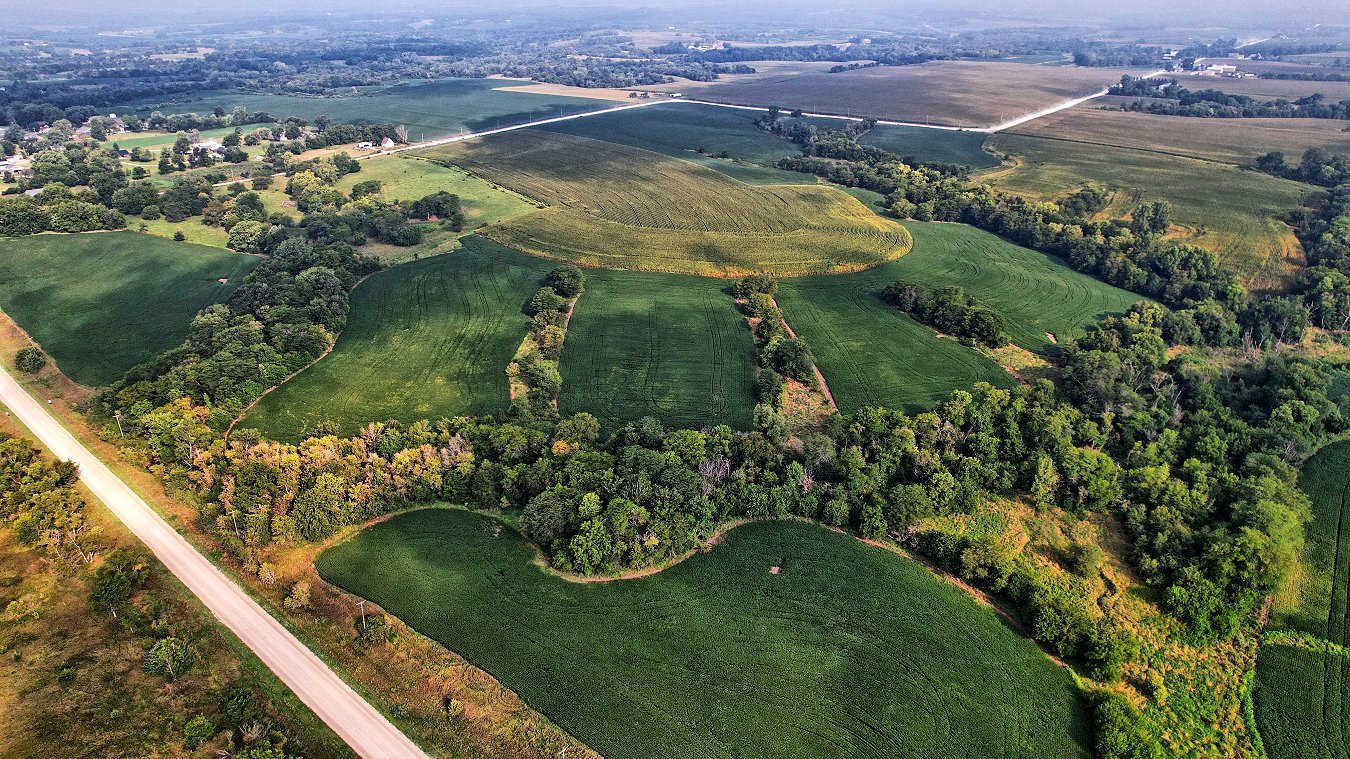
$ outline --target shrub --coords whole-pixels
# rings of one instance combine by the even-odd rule
[[[141,218],[147,221],[161,219],[161,210],[159,206],[154,204],[143,206],[140,212]]]
[[[758,293],[771,297],[776,291],[778,285],[774,278],[761,274],[756,274],[744,277],[737,281],[732,288],[733,296],[739,299],[748,299],[754,294]]]
[[[143,670],[148,673],[162,676],[168,679],[175,679],[186,671],[191,661],[191,654],[185,643],[180,639],[171,637],[161,639],[154,643],[147,653],[143,663]]]
[[[552,288],[557,294],[565,298],[573,298],[579,296],[584,290],[584,276],[580,269],[574,266],[561,266],[551,271],[545,278],[545,284]]]
[[[187,748],[194,749],[202,743],[213,737],[217,731],[215,725],[204,716],[198,715],[187,722],[184,727],[184,743]]]
[[[31,374],[36,374],[44,368],[47,362],[47,357],[37,347],[29,346],[18,350],[15,357],[15,365],[21,371]]]

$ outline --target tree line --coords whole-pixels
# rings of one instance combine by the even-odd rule
[[[1138,100],[1119,106],[1120,110],[1166,115],[1217,118],[1287,118],[1350,119],[1350,99],[1334,103],[1327,102],[1325,94],[1316,93],[1291,101],[1281,98],[1267,100],[1210,89],[1194,91],[1180,85],[1176,79],[1145,79],[1123,75],[1120,83],[1109,89],[1111,95],[1144,97],[1152,100]]]

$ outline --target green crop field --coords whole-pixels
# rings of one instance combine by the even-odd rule
[[[861,144],[877,147],[904,156],[910,156],[921,162],[962,164],[977,170],[999,166],[1000,160],[982,149],[987,134],[974,132],[939,130],[917,127],[881,124],[874,127],[858,139]]]
[[[1326,653],[1280,644],[1266,644],[1259,652],[1256,685],[1253,695],[1259,728],[1271,759],[1330,759],[1350,755],[1350,730],[1346,727],[1350,714],[1350,653],[1343,651]],[[1299,579],[1297,598],[1280,598],[1270,624],[1271,628],[1292,628],[1342,647],[1350,646],[1350,620],[1347,597],[1350,592],[1350,496],[1350,440],[1326,446],[1305,464],[1299,483],[1313,503],[1313,517],[1307,528],[1304,575]]]
[[[1019,346],[1038,353],[1052,352],[1051,334],[1056,340],[1076,336],[1106,315],[1122,313],[1144,297],[1107,284],[1072,269],[1063,261],[1015,244],[977,228],[961,224],[905,222],[914,240],[914,249],[903,258],[850,277],[877,289],[899,278],[934,287],[957,285],[1005,317],[1010,335]]]
[[[472,236],[464,238],[464,250],[397,266],[370,276],[352,292],[350,320],[331,353],[263,398],[239,421],[242,427],[257,428],[276,440],[299,440],[319,421],[336,422],[344,434],[353,434],[367,422],[394,419],[405,421],[468,414],[479,415],[501,413],[509,404],[506,368],[530,325],[522,308],[553,265]]]
[[[983,381],[1010,388],[1016,381],[1009,373],[982,354],[951,339],[938,337],[932,330],[882,302],[876,293],[894,277],[873,278],[873,270],[854,275],[816,276],[781,280],[777,298],[789,325],[809,346],[839,408],[846,413],[865,406],[884,406],[911,413],[922,411],[947,398],[951,391]]]
[[[225,300],[261,260],[255,257],[129,232],[74,235],[42,235],[18,238],[0,238],[0,307],[31,335],[73,381],[101,387],[118,379],[130,369],[183,342],[194,314],[210,304]]]
[[[900,278],[933,287],[956,285],[1005,316],[1009,333],[1020,347],[1043,354],[1054,351],[1050,333],[1058,340],[1076,336],[1103,315],[1122,312],[1141,297],[1074,271],[1060,261],[967,225],[905,222],[915,241],[913,250],[901,258],[855,274],[781,279],[778,299],[789,325],[809,343],[837,403],[846,411],[869,405],[884,405],[914,411],[929,407],[955,390],[981,380],[1008,387],[1015,380],[987,357],[950,339],[939,338],[929,329],[883,303],[877,295],[888,284]]]
[[[558,403],[563,415],[585,410],[596,415],[608,430],[650,414],[670,426],[697,428],[724,423],[738,429],[750,429],[755,401],[754,375],[755,347],[748,327],[722,280],[674,274],[593,270],[587,272],[587,290],[578,302],[570,322],[560,368],[565,382]]]
[[[169,101],[144,101],[123,105],[119,111],[179,113],[186,112],[209,113],[216,105],[228,111],[241,104],[251,111],[264,111],[276,118],[294,117],[309,120],[324,114],[339,124],[360,121],[407,125],[410,140],[430,139],[466,131],[477,131],[613,106],[613,101],[512,91],[504,88],[526,84],[522,81],[494,79],[444,79],[430,81],[411,81],[394,84],[344,89],[341,95],[318,97],[215,90]]]
[[[1304,262],[1301,246],[1281,217],[1306,203],[1315,188],[1232,165],[1144,150],[1000,133],[989,138],[989,147],[1014,157],[1017,166],[985,176],[995,186],[1035,199],[1059,197],[1088,183],[1113,190],[1115,196],[1103,216],[1123,217],[1141,203],[1165,199],[1173,205],[1172,219],[1178,241],[1194,243],[1215,251],[1249,286],[1262,287],[1285,281]]]
[[[744,181],[755,184],[814,184],[815,176],[772,169],[779,159],[801,153],[793,143],[757,128],[753,121],[763,116],[763,112],[690,103],[670,103],[535,127],[540,130],[607,141],[694,161]],[[732,159],[760,166],[751,166],[731,160],[708,158],[697,153],[700,149],[714,155],[726,152]]]
[[[550,207],[485,229],[483,234],[509,247],[588,265],[721,275],[761,271],[782,274],[858,269],[901,255],[911,245],[908,233],[896,222],[878,217],[847,194],[828,186],[751,186],[692,163],[624,145],[569,135],[523,130],[418,151],[421,156],[459,165]]]
[[[558,725],[610,759],[725,757],[1086,757],[1086,717],[1072,678],[987,608],[911,561],[821,527],[801,522],[757,522],[734,529],[712,550],[647,578],[578,584],[550,575],[536,563],[534,550],[518,533],[485,516],[461,510],[429,509],[397,515],[320,554],[316,565],[324,579],[377,604],[491,674]]]

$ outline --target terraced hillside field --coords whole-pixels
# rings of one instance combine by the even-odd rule
[[[239,426],[257,428],[273,439],[293,441],[303,438],[319,421],[336,422],[344,434],[353,434],[366,423],[394,418],[405,422],[466,414],[480,415],[500,413],[510,405],[505,370],[530,325],[523,307],[552,266],[548,262],[510,251],[473,235],[464,239],[464,250],[397,266],[370,276],[352,292],[350,321],[330,354],[262,398],[242,419]]]
[[[92,234],[46,235],[0,239],[0,307],[31,335],[73,381],[92,386],[104,386],[120,378],[130,369],[180,344],[187,335],[190,321],[203,307],[226,300],[261,259],[255,257],[131,232],[112,232]]]
[[[587,288],[573,312],[560,365],[564,381],[558,407],[565,416],[582,410],[596,415],[608,430],[650,414],[669,426],[696,428],[726,424],[738,429],[750,429],[755,401],[753,338],[724,281],[686,275],[620,271],[591,270],[587,272]]]
[[[1253,693],[1258,726],[1271,759],[1332,759],[1350,755],[1350,654],[1343,648],[1350,645],[1350,514],[1350,440],[1326,446],[1306,464],[1299,483],[1313,503],[1313,519],[1307,527],[1306,564],[1297,599],[1282,599],[1270,623],[1271,628],[1290,628],[1325,640],[1334,647],[1328,653],[1282,644],[1265,644],[1258,655],[1256,688]]]
[[[485,229],[483,234],[509,247],[587,265],[730,276],[755,271],[783,274],[826,272],[861,268],[902,255],[910,247],[910,236],[899,224],[879,217],[844,192],[828,186],[750,186],[703,167],[646,150],[574,136],[524,130],[422,150],[421,156],[459,165],[550,207]]]
[[[995,614],[917,564],[839,533],[802,522],[757,522],[731,530],[714,549],[649,577],[600,583],[567,582],[539,567],[534,550],[518,533],[487,517],[462,510],[430,509],[397,515],[322,553],[316,565],[324,579],[372,601],[491,674],[558,725],[610,759],[700,759],[704,757],[903,757],[908,758],[1085,757],[1086,727],[1082,700],[1070,677]]]
[[[1213,249],[1250,287],[1263,288],[1287,281],[1305,262],[1301,246],[1287,225],[1280,220],[1290,211],[1306,204],[1314,191],[1310,186],[1227,164],[1128,147],[1117,147],[1005,133],[991,136],[987,144],[999,152],[1014,156],[1016,167],[984,176],[995,186],[1032,198],[1055,198],[1089,183],[1115,191],[1111,204],[1101,215],[1124,218],[1139,204],[1164,199],[1173,205],[1174,239]]]

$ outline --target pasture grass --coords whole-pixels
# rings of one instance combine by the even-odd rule
[[[342,89],[340,94],[322,97],[217,90],[164,101],[141,101],[122,106],[121,110],[142,113],[158,110],[167,113],[187,112],[208,113],[217,105],[229,111],[240,104],[252,111],[264,111],[276,118],[295,117],[310,121],[325,114],[338,124],[358,122],[402,124],[407,127],[410,140],[418,141],[456,134],[465,131],[473,132],[612,106],[610,101],[565,96],[541,95],[503,89],[522,82],[518,80],[452,78],[428,81],[407,81],[392,84]]]
[[[1261,289],[1281,285],[1305,262],[1302,249],[1289,227],[1279,220],[1291,210],[1307,204],[1316,191],[1310,186],[1222,163],[1123,147],[1114,147],[1011,134],[992,135],[988,143],[994,150],[1015,156],[1016,166],[984,176],[994,186],[1034,199],[1053,199],[1090,183],[1115,192],[1111,204],[1100,214],[1105,217],[1124,217],[1141,204],[1164,199],[1172,204],[1173,239],[1211,249],[1250,287]]]
[[[779,274],[856,270],[901,255],[911,245],[908,233],[898,223],[878,217],[842,191],[826,186],[751,186],[689,162],[632,147],[575,136],[524,130],[418,151],[421,156],[457,165],[551,207],[484,229],[482,234],[512,248],[586,265],[731,276],[757,271]]]
[[[464,237],[462,250],[400,265],[369,276],[352,291],[349,322],[330,354],[262,398],[239,422],[239,426],[259,429],[270,438],[286,441],[303,440],[319,421],[336,422],[343,434],[352,435],[368,422],[395,419],[405,422],[459,415],[489,415],[505,411],[509,404],[506,368],[531,321],[522,309],[552,265],[474,236]]]
[[[602,270],[588,270],[586,290],[576,305],[569,327],[560,366],[564,381],[558,408],[566,416],[583,410],[594,414],[608,430],[650,414],[672,427],[700,428],[724,424],[743,430],[751,428],[755,396],[755,348],[751,333],[722,280],[684,275]]]
[[[917,757],[1086,756],[1086,721],[1080,696],[1070,677],[994,613],[916,564],[837,532],[802,522],[756,522],[733,529],[711,550],[649,577],[596,583],[568,582],[540,567],[535,551],[516,531],[486,516],[458,509],[426,509],[397,515],[320,554],[316,567],[326,580],[370,600],[488,672],[561,727],[607,757]]]
[[[1345,726],[1350,712],[1350,656],[1343,652],[1325,653],[1283,644],[1263,645],[1258,658],[1256,687],[1253,694],[1259,728],[1271,759],[1317,759],[1346,756],[1350,751],[1350,735]],[[1295,593],[1278,596],[1270,627],[1295,629],[1342,647],[1350,645],[1350,619],[1347,612],[1347,595],[1350,591],[1350,527],[1344,523],[1350,511],[1350,439],[1326,446],[1304,465],[1299,482],[1313,504],[1312,521],[1308,524],[1303,570]]]
[[[916,65],[867,68],[833,74],[817,71],[795,75],[751,77],[737,81],[715,82],[692,93],[700,99],[764,107],[777,105],[785,109],[799,108],[809,112],[953,126],[987,127],[1073,98],[1091,94],[1119,81],[1124,70],[1094,68],[1038,66],[1007,62],[967,61],[934,61]]]
[[[261,260],[254,257],[127,231],[83,234],[47,234],[17,238],[0,238],[0,306],[54,359],[64,373],[77,382],[94,387],[110,384],[131,369],[180,344],[187,335],[190,321],[200,309],[225,300]]]

